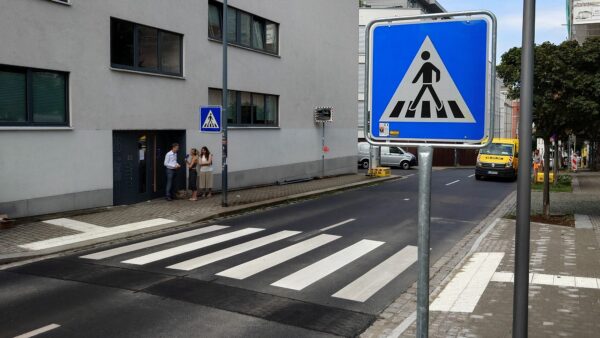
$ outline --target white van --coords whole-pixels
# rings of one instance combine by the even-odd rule
[[[393,146],[381,146],[381,154],[380,165],[388,167],[399,167],[403,169],[410,169],[411,166],[417,165],[417,161],[416,156],[399,147]],[[366,142],[360,142],[358,145],[358,163],[361,168],[367,169],[369,168],[370,150],[370,144]]]

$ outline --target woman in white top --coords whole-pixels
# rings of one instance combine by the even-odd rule
[[[213,169],[212,164],[212,155],[206,146],[202,146],[200,153],[200,163],[199,161],[200,169],[200,190],[204,192],[201,197],[211,197],[212,195],[213,177],[212,173]]]

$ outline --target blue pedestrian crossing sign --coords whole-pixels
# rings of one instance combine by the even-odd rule
[[[200,132],[210,132],[217,133],[221,132],[222,110],[222,106],[201,106],[200,109],[200,124],[199,128]]]
[[[483,16],[461,19],[416,21],[379,21],[369,25],[368,80],[369,139],[374,141],[425,142],[443,142],[480,143],[487,135],[490,129],[491,73],[491,19]]]

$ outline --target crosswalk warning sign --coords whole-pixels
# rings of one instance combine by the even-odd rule
[[[202,128],[212,129],[215,128],[219,128],[219,124],[218,124],[214,114],[213,113],[210,109],[203,123]]]
[[[422,44],[388,104],[381,116],[380,122],[413,122],[476,123],[474,118],[430,38],[426,36]]]
[[[219,106],[200,106],[200,111],[199,128],[200,132],[215,133],[221,132],[221,128],[222,108]]]

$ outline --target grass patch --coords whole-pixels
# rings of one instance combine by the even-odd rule
[[[550,183],[550,192],[572,192],[572,187],[571,180],[572,182],[572,177],[568,175],[559,175],[556,184]],[[535,191],[543,191],[543,183],[532,183],[531,189]]]

